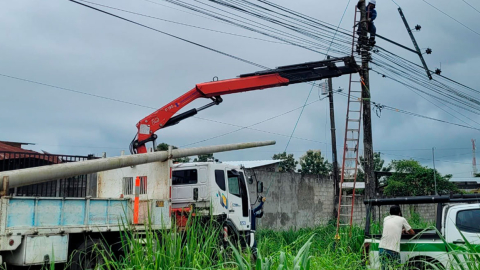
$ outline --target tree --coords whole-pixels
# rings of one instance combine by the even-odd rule
[[[313,174],[320,175],[324,176],[329,175],[332,169],[332,165],[322,156],[320,150],[308,150],[305,155],[300,158],[300,163],[301,169],[298,170],[303,174]]]
[[[157,151],[168,151],[169,145],[170,144],[164,143],[159,143],[161,144],[157,145]],[[176,163],[186,163],[190,162],[190,158],[188,157],[182,157],[184,158],[179,158],[174,160],[173,162]],[[172,146],[172,149],[178,149],[178,147],[174,146]]]
[[[415,160],[394,160],[391,164],[395,172],[387,180],[387,186],[385,187],[384,194],[388,196],[412,196],[435,195],[435,185],[434,172],[435,174],[438,195],[450,194],[449,193],[459,191],[455,184],[449,181],[452,175],[447,175],[443,176],[435,170],[431,168],[421,166],[419,162]]]
[[[384,165],[385,161],[381,158],[381,153],[379,152],[375,152],[374,155],[374,171],[386,172],[390,172],[392,170],[392,166],[390,163],[388,166],[384,167]],[[361,155],[359,158],[359,166],[357,174],[357,182],[364,182],[364,176],[363,165],[365,161],[365,160]]]
[[[207,162],[210,158],[210,160],[215,158],[214,157],[213,154],[206,154],[202,155],[198,155],[197,158],[194,159],[194,162]]]
[[[274,154],[272,158],[275,160],[282,160],[279,164],[279,170],[283,172],[294,172],[298,163],[299,162],[295,160],[293,154],[288,154],[287,156],[286,152],[282,152],[284,153]]]
[[[165,143],[159,143],[161,144],[157,145],[156,149],[158,150],[156,151],[168,151],[169,144]],[[178,149],[178,147],[174,146],[171,147],[174,149]]]

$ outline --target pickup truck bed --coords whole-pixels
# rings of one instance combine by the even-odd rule
[[[422,229],[414,229],[415,233],[415,235],[410,235],[406,234],[402,235],[401,239],[404,240],[408,240],[413,238],[418,239],[441,239],[436,230],[429,230],[425,231]],[[382,235],[380,234],[376,234],[369,236],[373,239],[375,239],[380,240]]]

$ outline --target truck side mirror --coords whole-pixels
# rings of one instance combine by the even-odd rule
[[[253,180],[252,176],[249,176],[247,181],[248,181],[249,184],[253,184]]]
[[[261,181],[257,183],[257,193],[263,193],[264,188],[263,185],[263,181],[262,183]]]
[[[196,202],[198,199],[198,188],[194,188],[193,191],[193,198]]]

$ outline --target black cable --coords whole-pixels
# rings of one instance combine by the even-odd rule
[[[76,93],[94,97],[108,100],[136,106],[152,109],[157,109],[151,107],[131,102],[121,100],[113,98],[107,97],[89,93],[71,89],[57,86],[49,84],[21,78],[9,75],[4,74],[0,74],[0,76],[1,76],[17,80],[31,83],[45,86],[62,90]]]
[[[469,3],[467,1],[463,0],[462,1],[468,5],[476,11],[476,12],[480,13],[480,10],[479,10]]]
[[[180,146],[183,147],[188,146],[199,143],[214,139],[228,135],[256,125],[269,121],[274,119],[292,112],[305,107],[322,100],[326,98],[327,97],[320,99],[319,99],[304,105],[288,111],[281,114],[277,115],[274,116],[244,127],[225,133],[211,137],[192,143],[187,144]],[[291,135],[287,135],[288,138]]]
[[[438,11],[447,16],[451,19],[455,21],[471,31],[480,36],[480,33],[472,29],[466,25],[456,19],[445,12],[441,10],[435,6],[425,0],[421,0],[426,3]]]
[[[181,40],[213,51],[233,58],[256,66],[260,66],[259,65],[252,62],[227,54],[222,52],[194,42],[175,36],[144,25],[135,22],[121,17],[101,10],[97,9],[81,3],[79,3],[73,0],[69,0],[71,1],[85,6],[104,13],[130,22],[139,25],[168,35]],[[401,111],[404,113],[419,117],[427,118],[428,119],[442,122],[452,124],[459,126],[462,126],[466,128],[472,128],[470,127],[461,125],[438,119],[431,118],[417,114],[406,111]],[[261,66],[261,67],[266,68],[266,67]],[[395,110],[398,111],[400,110]]]
[[[246,36],[238,34],[211,29],[197,26],[179,22],[164,19],[157,17],[144,14],[130,11],[127,10],[114,7],[96,3],[84,0],[77,0],[79,1],[99,6],[119,11],[136,15],[157,20],[171,23],[180,25],[199,29],[213,32],[218,33],[230,35],[239,37],[251,39],[263,41],[273,43],[290,45],[291,44],[276,41],[263,39],[254,37]]]
[[[428,102],[447,113],[468,125],[470,125],[465,121],[463,120],[444,109],[440,106],[434,103],[423,96],[420,94],[416,92],[420,90],[417,90],[411,86],[403,83],[395,79],[389,77],[373,69],[371,70],[378,74],[383,75],[387,78],[388,78],[404,85],[408,87],[410,90],[424,99]],[[457,111],[450,107],[444,103],[440,102],[443,106],[445,106],[450,109],[467,118],[473,122],[480,125],[480,123]],[[419,91],[421,92],[423,92],[423,91]]]
[[[164,0],[171,3],[200,13],[217,19],[221,21],[229,23],[233,25],[277,39],[303,48],[309,50],[325,55],[325,53],[313,50],[307,47],[303,44],[294,43],[294,41],[288,39],[285,37],[291,38],[297,42],[299,41],[313,46],[319,46],[322,48],[327,48],[327,45],[320,45],[311,41],[295,36],[291,34],[251,20],[233,13],[224,11],[224,10],[214,7],[214,8],[218,10],[226,13],[227,15],[212,11],[206,10],[203,8],[178,0]],[[244,21],[241,21],[230,16],[231,15],[236,16]],[[274,33],[274,34],[266,32],[264,31],[269,31]],[[256,27],[263,30],[256,29],[252,27]],[[328,41],[324,40],[325,44]],[[315,37],[309,36],[313,39]],[[212,5],[206,5],[210,7]],[[344,53],[339,51],[337,52]]]
[[[146,28],[163,34],[174,38],[191,44],[211,51],[215,52],[234,59],[241,61],[245,63],[259,67],[265,69],[269,69],[269,68],[262,65],[257,64],[251,61],[235,56],[218,50],[198,43],[188,40],[172,34],[162,31],[134,21],[128,19],[103,10],[99,9],[96,8],[74,0],[68,0],[75,3],[86,7],[100,12],[117,18],[126,21]]]
[[[306,46],[309,45],[314,46],[318,46],[321,48],[327,48],[327,45],[320,45],[311,41],[295,36],[289,33],[272,28],[264,24],[260,24],[257,22],[252,21],[240,16],[239,17],[248,21],[240,21],[241,23],[234,21],[237,20],[230,16],[216,12],[211,11],[207,11],[194,5],[177,0],[164,0],[169,2],[180,6],[220,20],[250,31],[252,31],[290,44],[318,53],[325,55],[327,55],[324,53]],[[295,43],[299,41],[306,44]],[[292,38],[293,40],[288,39],[284,36],[288,36],[288,38]],[[252,27],[256,27],[263,30],[256,29]],[[275,33],[273,34],[267,32],[269,31]],[[228,15],[233,13],[227,12]],[[284,35],[280,36],[277,35]]]
[[[21,78],[4,74],[0,74],[2,76],[13,79],[34,84],[36,84],[53,88],[61,90],[98,98],[135,106],[155,110],[159,108],[144,105],[136,103],[126,101],[98,95],[76,90],[71,89],[54,85]],[[285,137],[289,137],[290,135],[272,132],[254,128],[246,127],[238,125],[210,119],[205,118],[196,116],[193,116],[193,118],[200,119],[206,121],[227,125],[233,126],[256,131]],[[326,143],[321,141],[298,137],[291,137],[295,139],[313,142],[320,143]],[[292,111],[300,109],[300,107],[293,110]]]
[[[416,117],[427,119],[434,121],[440,122],[457,126],[475,130],[480,131],[480,128],[476,128],[463,125],[443,120],[427,116],[412,112],[400,109],[382,104],[381,105],[386,109],[392,111],[397,112]],[[348,98],[348,94],[341,93],[337,93],[337,94],[342,95]],[[370,100],[370,104],[374,105],[377,104],[381,104],[371,101]],[[351,95],[351,97],[352,97],[360,99],[360,97],[358,97]]]

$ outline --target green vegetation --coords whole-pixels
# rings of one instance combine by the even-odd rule
[[[157,151],[168,151],[169,145],[170,144],[164,143],[160,143],[156,148]],[[174,160],[173,162],[176,163],[186,163],[190,162],[190,158],[188,157],[182,157],[184,158],[179,158]],[[172,149],[178,149],[178,147],[174,146],[172,146]]]
[[[205,154],[203,155],[198,155],[197,158],[195,158],[193,162],[207,162],[210,158],[210,160],[214,160],[214,158],[213,154]]]
[[[258,232],[258,258],[254,260],[250,249],[242,249],[232,243],[224,250],[221,239],[221,231],[214,221],[209,224],[192,223],[186,232],[163,232],[155,233],[149,230],[144,241],[134,241],[135,237],[128,232],[123,235],[122,244],[127,251],[125,256],[121,256],[115,259],[110,257],[111,252],[98,249],[98,257],[102,257],[102,265],[99,269],[213,269],[231,270],[235,269],[248,270],[280,270],[341,269],[364,269],[362,262],[361,249],[363,242],[363,230],[355,227],[350,238],[346,232],[345,239],[337,245],[333,237],[335,233],[335,226],[332,224],[314,229],[293,230],[281,232],[277,232],[270,230],[262,230]]]
[[[332,171],[332,166],[321,154],[321,150],[308,150],[305,155],[300,158],[300,163],[301,169],[297,170],[303,174],[313,174],[317,175],[326,176]]]
[[[379,152],[374,152],[373,158],[374,166],[374,171],[379,172],[389,172],[392,170],[392,166],[390,163],[388,166],[384,166],[385,161],[381,158],[381,153]],[[365,162],[365,160],[361,155],[359,158],[359,165],[357,176],[357,182],[364,182],[365,180],[365,175],[363,167]]]
[[[294,172],[298,163],[298,161],[296,161],[293,154],[288,154],[285,152],[277,154],[275,154],[273,155],[272,159],[277,160],[283,160],[283,161],[279,163],[279,170],[282,172]]]
[[[163,270],[174,269],[245,270],[302,270],[325,269],[367,269],[363,249],[364,235],[363,228],[355,227],[351,231],[347,228],[341,232],[341,240],[337,242],[333,239],[336,231],[334,222],[316,228],[284,231],[262,230],[257,232],[258,249],[257,258],[254,259],[251,250],[239,248],[235,243],[230,243],[224,249],[222,239],[222,230],[214,220],[205,222],[189,222],[188,230],[184,232],[174,231],[153,231],[148,229],[140,242],[128,227],[122,235],[122,243],[125,254],[113,257],[114,252],[105,245],[100,245],[95,251],[97,260],[101,265],[93,269],[107,269],[111,270],[128,269]],[[471,245],[467,242],[465,250],[450,250],[452,262],[467,260],[467,263],[458,269],[476,270],[480,269],[476,263],[480,260],[476,247]],[[429,227],[419,216],[414,216],[408,220],[414,227],[423,226],[428,229],[435,229],[434,225]],[[69,263],[65,266],[67,270],[73,264]],[[50,265],[43,269],[55,269]],[[378,223],[372,226],[379,230]]]
[[[436,188],[439,195],[450,194],[451,192],[458,193],[459,191],[455,184],[449,181],[451,175],[442,176],[439,172],[431,168],[422,166],[418,161],[412,160],[395,160],[391,162],[395,173],[387,179],[387,186],[385,187],[384,194],[391,197],[400,196],[410,196],[433,195],[435,194],[435,180],[436,182]]]

